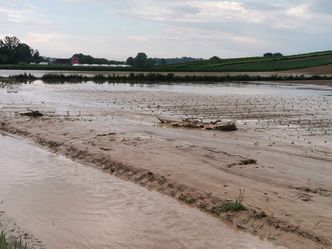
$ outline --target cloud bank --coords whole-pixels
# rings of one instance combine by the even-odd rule
[[[54,56],[68,56],[77,52],[83,52],[98,56],[105,56],[109,58],[123,59],[140,51],[144,51],[152,56],[164,57],[183,56],[210,57],[214,55],[222,57],[230,57],[258,55],[268,51],[287,53],[297,53],[301,52],[331,49],[332,2],[328,0],[273,0],[269,1],[257,0],[232,0],[228,1],[206,0],[124,0],[120,1],[110,0],[62,0],[48,1],[36,0],[30,5],[21,0],[0,0],[0,34],[8,33],[16,35],[33,46],[40,49],[43,54]]]

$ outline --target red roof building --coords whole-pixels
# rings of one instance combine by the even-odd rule
[[[79,64],[79,58],[75,56],[74,55],[71,59],[71,63],[72,65],[77,64]]]

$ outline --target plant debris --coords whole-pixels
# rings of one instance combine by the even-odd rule
[[[238,130],[237,126],[236,126],[235,122],[231,121],[224,122],[221,120],[217,120],[209,122],[204,122],[200,120],[194,119],[173,120],[165,118],[157,117],[157,118],[163,126],[164,125],[172,127],[181,128],[202,129],[209,130],[230,131],[234,131]]]
[[[239,164],[240,165],[244,165],[257,164],[257,160],[253,159],[244,159],[246,160],[242,160]]]
[[[44,116],[44,114],[37,110],[38,111],[29,110],[28,108],[28,112],[22,113],[19,114],[23,116],[28,116],[36,118],[36,117],[40,117]]]

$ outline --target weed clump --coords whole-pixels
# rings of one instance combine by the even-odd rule
[[[0,237],[0,249],[29,249],[27,248],[27,244],[26,242],[23,246],[22,239],[18,240],[20,241],[15,241],[14,243],[10,243],[6,240],[6,236],[5,236],[4,232],[1,232]]]
[[[247,208],[243,205],[244,197],[244,190],[242,190],[240,189],[239,197],[235,200],[227,200],[221,203],[214,206],[211,210],[212,213],[219,215],[221,213],[231,212],[229,211],[237,212],[247,210]]]
[[[217,126],[216,129],[216,130],[225,131],[234,131],[238,130],[237,126],[236,126],[235,122],[231,121],[233,122],[229,122],[225,124]]]

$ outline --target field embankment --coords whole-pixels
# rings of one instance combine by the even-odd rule
[[[299,69],[295,69],[288,71],[286,71],[286,73],[289,72],[303,74],[321,75],[332,75],[332,64],[328,64],[330,65],[325,65],[321,66],[311,67]]]

